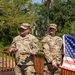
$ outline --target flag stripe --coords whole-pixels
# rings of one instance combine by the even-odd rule
[[[64,60],[64,63],[68,63],[74,65],[75,65],[75,62],[66,60]]]
[[[75,59],[69,58],[71,57],[66,57],[64,56],[63,60],[67,60],[68,59],[70,61],[75,61]]]
[[[63,65],[63,69],[69,70],[70,71],[75,72],[75,68],[74,70],[75,67],[73,68],[68,67],[64,66]],[[66,64],[65,63],[65,65],[66,65]]]

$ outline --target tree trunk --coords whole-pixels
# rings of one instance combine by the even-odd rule
[[[54,5],[54,0],[50,0],[50,7],[51,9]]]

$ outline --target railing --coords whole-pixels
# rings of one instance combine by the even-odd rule
[[[0,71],[7,71],[14,70],[15,64],[14,54],[12,53],[11,55],[10,53],[7,49],[6,51],[0,51]]]
[[[75,75],[75,72],[70,71],[62,68],[62,74],[60,75]],[[62,55],[62,60],[64,56],[65,55]],[[63,60],[62,61],[63,63]]]
[[[15,59],[14,59],[14,54],[12,53],[12,54],[10,54],[9,50],[6,50],[6,51],[0,51],[0,71],[11,71],[14,70],[14,67],[15,67]],[[62,69],[62,75],[75,75],[75,73],[74,72],[72,72]],[[41,62],[42,65],[42,62],[44,62],[44,61],[42,57],[38,59],[38,56],[37,59],[35,59],[35,61],[41,60],[39,62]],[[42,70],[42,66],[40,65],[41,68],[38,70],[37,68],[34,68],[37,69],[38,72],[40,71],[40,73],[42,73],[42,71],[41,71]],[[38,63],[37,64],[38,65]],[[36,65],[36,64],[35,64]],[[43,65],[44,66],[44,65]],[[41,69],[41,70],[40,69]]]
[[[62,75],[75,75],[75,72],[67,71],[69,70],[62,69]]]

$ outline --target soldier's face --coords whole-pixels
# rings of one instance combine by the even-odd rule
[[[29,35],[30,29],[22,29],[21,27],[20,32],[20,34],[23,36],[27,35],[28,33]]]
[[[51,28],[49,30],[50,35],[51,34],[55,34],[56,30],[57,29]]]

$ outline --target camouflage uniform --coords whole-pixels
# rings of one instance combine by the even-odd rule
[[[46,62],[47,66],[46,64],[44,70],[45,70],[45,74],[43,75],[60,75],[61,74],[61,70],[60,69],[53,66],[52,65],[52,61],[54,60],[57,64],[57,66],[61,65],[61,57],[62,59],[61,55],[62,49],[61,51],[62,45],[62,38],[61,38],[57,36],[52,37],[51,35],[46,35],[48,36],[44,37],[42,41],[45,54],[45,57],[47,61]]]
[[[39,50],[38,45],[38,39],[32,35],[30,34],[26,35],[28,36],[23,37],[20,35],[16,36],[13,40],[11,45],[10,52],[12,52],[14,46],[15,47],[19,50],[16,52],[16,63],[15,70],[14,70],[16,75],[35,75],[35,70],[33,64],[34,66],[33,61],[33,55],[30,54],[36,54],[38,51]],[[26,50],[27,54],[22,55],[22,54],[19,53],[25,50],[24,49]],[[26,25],[22,26],[21,25],[21,29],[23,27],[26,27]]]

